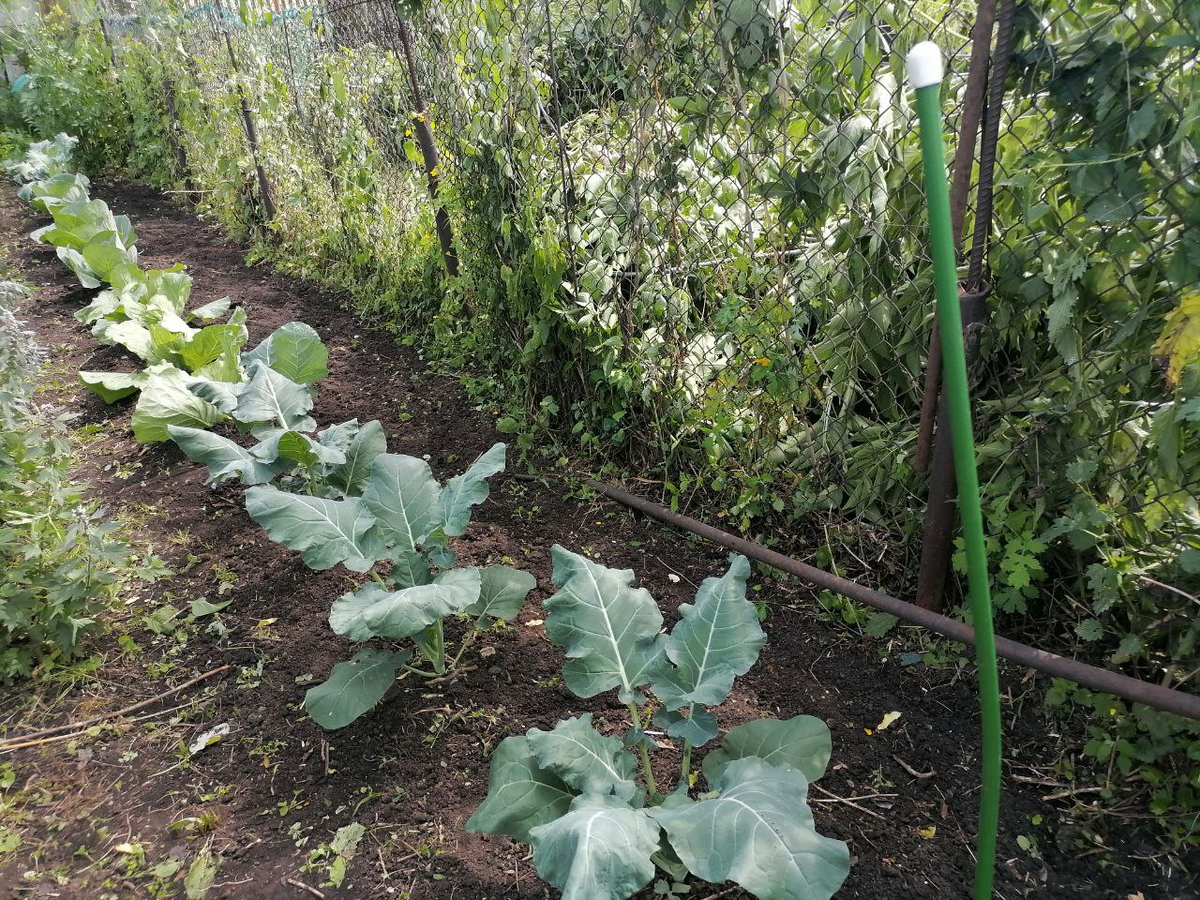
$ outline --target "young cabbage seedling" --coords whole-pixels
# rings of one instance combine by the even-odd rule
[[[330,428],[314,439],[308,433],[316,430],[316,422],[310,415],[316,392],[315,383],[327,375],[327,351],[313,328],[301,322],[291,322],[277,329],[253,350],[233,357],[233,377],[196,379],[189,386],[190,392],[236,422],[239,428],[252,434],[260,443],[249,449],[230,439],[199,428],[175,424],[167,426],[167,434],[191,459],[209,465],[211,485],[237,476],[247,485],[266,483],[294,464],[314,465],[318,462],[334,465],[346,462],[339,445],[348,439],[343,425]]]
[[[366,649],[334,667],[328,681],[309,690],[304,703],[310,715],[327,730],[344,727],[374,706],[384,696],[399,670],[434,679],[454,670],[475,638],[493,619],[513,619],[536,582],[528,573],[504,566],[457,567],[448,539],[465,533],[473,507],[488,497],[487,478],[504,470],[506,445],[498,442],[463,473],[440,485],[425,461],[409,456],[378,451],[366,468],[342,472],[347,489],[342,499],[292,493],[267,485],[252,486],[246,493],[247,512],[276,541],[300,552],[309,568],[322,571],[340,563],[352,571],[370,573],[370,580],[334,602],[329,621],[334,631],[353,641],[410,639],[431,668],[409,665],[414,652]],[[469,615],[474,622],[453,656],[447,650],[443,620],[452,615]]]
[[[194,327],[192,323],[208,323],[229,313],[232,301],[227,296],[186,312],[185,308],[191,294],[192,280],[181,263],[164,270],[143,270],[134,264],[125,263],[114,268],[107,276],[111,287],[101,292],[87,305],[75,313],[75,318],[91,327],[93,335],[103,343],[122,346],[149,365],[169,362],[198,376],[234,380],[238,379],[237,353],[248,338],[244,310],[236,309],[226,324],[210,324]]]
[[[765,641],[754,606],[745,598],[749,561],[735,554],[725,575],[703,581],[694,603],[680,606],[681,619],[668,635],[659,634],[663,618],[648,591],[632,587],[633,571],[610,569],[555,545],[553,580],[561,590],[545,602],[547,636],[566,651],[564,683],[585,699],[615,688],[631,714],[625,740],[596,731],[588,714],[561,721],[550,732],[536,728],[504,740],[493,753],[488,796],[466,825],[469,831],[505,834],[531,845],[538,874],[562,890],[564,900],[621,900],[644,888],[661,869],[660,893],[681,893],[688,874],[713,883],[732,881],[762,900],[826,900],[841,886],[850,866],[846,844],[818,834],[807,800],[808,784],[823,774],[831,755],[830,732],[823,722],[811,716],[753,721],[730,729],[720,747],[707,754],[702,767],[708,791],[692,797],[690,753],[718,736],[717,721],[708,708],[724,701],[735,678],[752,668]],[[640,689],[648,686],[660,702],[653,721],[681,744],[682,762],[674,790],[660,791],[651,768],[642,709],[650,703]]]

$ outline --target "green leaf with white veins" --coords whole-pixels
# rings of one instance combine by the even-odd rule
[[[589,794],[575,798],[568,813],[555,821],[532,829],[530,833],[535,865],[540,877],[562,890],[562,900],[623,900],[647,885],[654,876],[655,866],[651,858],[659,849],[660,828],[645,810],[631,808],[617,797]]]
[[[527,572],[509,567],[496,565],[481,569],[482,579],[480,595],[477,602],[464,612],[476,618],[485,616],[505,621],[509,621],[516,617],[531,590],[536,586],[536,579]]]
[[[317,439],[326,446],[335,448],[345,453],[350,447],[361,427],[359,421],[355,418],[325,428],[317,433]]]
[[[149,365],[167,362],[177,365],[180,361],[177,350],[195,333],[178,319],[177,321],[184,331],[177,330],[174,326],[174,322],[157,321],[150,323],[147,329],[150,337],[150,345],[148,353],[142,357]]]
[[[533,728],[527,734],[528,745],[542,768],[553,772],[573,789],[580,793],[613,794],[627,802],[632,801],[639,790],[635,780],[636,766],[634,758],[625,748],[620,738],[602,736],[592,725],[592,715],[588,713],[581,716],[560,721],[551,732]]]
[[[287,431],[278,436],[278,452],[281,457],[292,460],[306,467],[311,467],[319,464],[327,466],[339,465],[345,462],[345,453],[335,447],[326,445],[305,434],[295,431]]]
[[[429,584],[433,578],[430,567],[424,555],[416,551],[406,551],[389,555],[393,563],[388,575],[388,579],[393,588],[397,590],[418,585]]]
[[[568,688],[581,697],[590,697],[616,686],[622,703],[642,700],[636,689],[648,681],[651,673],[662,659],[663,649],[658,633],[662,625],[662,616],[654,600],[645,589],[630,587],[634,577],[633,571],[609,569],[556,545],[552,548],[553,581],[561,590],[543,603],[548,612],[545,623],[546,632],[551,641],[565,650],[568,660],[564,668],[564,680]]]
[[[201,377],[197,377],[188,387],[197,396],[213,405],[223,413],[229,414],[236,410],[239,398],[248,386],[248,382],[224,382]]]
[[[229,439],[205,430],[172,425],[167,425],[167,431],[171,438],[190,459],[208,466],[209,474],[206,484],[213,485],[235,478],[247,485],[263,484],[272,480],[282,467],[265,463],[257,458],[247,449]]]
[[[97,331],[96,335],[103,343],[121,346],[140,359],[149,362],[157,356],[156,362],[161,362],[161,355],[155,353],[155,340],[149,329],[141,323],[132,319],[108,324],[102,331]]]
[[[243,354],[243,363],[249,368],[252,362],[260,361],[293,382],[308,385],[327,376],[327,363],[328,353],[315,330],[304,322],[291,322],[277,329],[250,352]]]
[[[329,619],[331,629],[353,641],[364,641],[375,637],[393,639],[413,636],[435,622],[447,616],[463,612],[478,597],[480,580],[479,569],[467,567],[443,572],[431,583],[389,591],[372,581],[365,584],[357,591],[343,596],[334,602]]]
[[[179,357],[189,371],[195,373],[202,368],[224,358],[229,364],[226,369],[240,375],[237,357],[238,353],[247,340],[246,326],[234,324],[216,324],[203,327],[178,348]],[[218,379],[213,375],[208,375],[215,380],[240,381],[241,377]]]
[[[432,530],[441,524],[439,498],[442,489],[433,476],[428,463],[414,457],[390,453],[377,456],[372,464],[371,473],[362,494],[362,500],[378,521],[377,529],[385,542],[400,551],[414,550]]]
[[[508,835],[527,844],[530,840],[530,829],[557,820],[567,812],[575,794],[557,775],[539,766],[524,736],[511,736],[501,742],[491,755],[491,770],[488,795],[466,824],[466,831]]]
[[[220,356],[210,362],[191,370],[196,377],[210,381],[231,384],[244,384],[245,375],[240,366],[239,358],[235,351]]]
[[[170,299],[163,294],[155,294],[139,300],[123,296],[120,313],[148,327],[157,324],[162,326],[175,333],[191,338],[197,334],[198,330],[188,325],[176,311]]]
[[[49,213],[59,206],[80,200],[87,201],[90,184],[89,179],[84,175],[66,172],[62,172],[49,178],[30,185],[29,199],[33,208]]]
[[[113,403],[118,400],[136,393],[147,378],[144,372],[128,373],[79,371],[80,381],[107,403]]]
[[[369,479],[374,461],[386,451],[386,438],[382,426],[376,419],[359,426],[355,423],[356,432],[341,446],[345,456],[344,463],[331,467],[327,476],[328,483],[348,496],[361,495]],[[321,443],[333,445],[339,443],[339,435],[335,430],[344,426],[335,426],[318,435]]]
[[[195,308],[188,313],[189,318],[204,321],[211,321],[219,318],[225,315],[228,311],[231,305],[232,301],[230,297],[223,297]]]
[[[442,491],[441,498],[443,531],[447,536],[463,535],[470,517],[472,507],[484,501],[489,496],[489,486],[486,479],[505,470],[505,443],[496,443],[476,460],[466,472],[449,480]]]
[[[373,529],[375,519],[360,498],[333,500],[304,495],[291,494],[269,486],[256,486],[246,492],[246,509],[251,518],[265,529],[273,540],[301,553],[304,561],[310,568],[320,571],[341,563],[353,571],[366,572],[379,557],[380,551]]]
[[[718,735],[719,730],[715,715],[710,711],[702,707],[691,707],[689,716],[684,715],[682,710],[670,710],[663,708],[656,711],[653,720],[655,724],[667,732],[668,736],[676,739],[688,741],[693,747],[703,746]]]
[[[101,286],[101,280],[90,268],[81,253],[71,248],[59,247],[56,252],[59,259],[70,269],[75,273],[82,287],[88,289],[93,289]]]
[[[83,307],[74,314],[74,318],[81,323],[89,325],[116,312],[123,302],[114,290],[105,290],[97,294],[90,303]]]
[[[133,244],[117,232],[102,232],[90,238],[80,251],[89,268],[104,281],[116,266],[126,263],[137,261],[137,251]]]
[[[316,422],[307,415],[313,404],[313,399],[308,390],[261,362],[250,363],[250,380],[240,395],[233,416],[239,422],[252,426],[251,431],[257,437],[266,437],[269,430],[276,428],[298,431],[311,431],[316,429]]]
[[[191,294],[192,280],[182,264],[177,264],[168,269],[143,270],[135,264],[125,263],[114,268],[109,274],[109,281],[113,289],[124,297],[139,302],[148,302],[154,297],[156,304],[177,314],[182,313]]]
[[[54,224],[33,231],[30,236],[33,240],[54,245],[55,247],[79,250],[95,235],[104,232],[118,232],[117,219],[103,200],[89,200],[81,199],[58,206],[53,211]]]
[[[189,386],[193,379],[182,371],[168,364],[150,367],[143,373],[146,377],[132,419],[132,427],[136,439],[142,443],[169,440],[167,426],[173,424],[199,428],[208,428],[223,418],[219,410],[190,391]]]
[[[137,235],[133,227],[130,218],[126,215],[120,214],[114,216],[115,230],[121,243],[127,248],[133,249],[137,239]],[[136,255],[133,261],[136,261]]]
[[[351,660],[335,664],[327,681],[307,690],[304,703],[306,711],[317,723],[327,730],[335,730],[346,726],[377,705],[394,682],[396,671],[411,658],[411,651],[392,652],[370,649],[359,651]]]
[[[268,434],[251,451],[254,456],[264,462],[279,460],[285,460],[308,469],[320,463],[333,464],[344,462],[344,453],[334,448],[325,446],[307,435],[296,431],[275,430]]]
[[[79,248],[60,246],[56,252],[61,261],[75,273],[84,288],[97,288],[108,279],[110,272],[115,268],[126,263],[136,263],[137,257],[136,247],[124,244],[116,231],[101,231],[92,236]]]
[[[725,768],[716,786],[719,797],[673,808],[659,807],[648,811],[666,831],[670,845],[693,874],[712,883],[735,882],[761,900],[827,900],[840,888],[850,868],[847,844],[818,834],[811,809],[807,805],[808,781],[801,772],[788,766],[772,766],[755,757],[735,761]]]
[[[739,555],[731,555],[729,569],[721,578],[705,578],[697,593],[695,605],[681,603],[679,610],[681,617],[664,642],[665,660],[652,675],[651,688],[670,710],[689,704],[719,705],[727,697],[735,677],[746,673],[755,663],[766,638],[759,624],[756,608],[746,598],[746,585],[750,572],[749,560]]]
[[[810,782],[818,779],[824,774],[832,753],[830,730],[826,724],[815,717],[802,715],[786,720],[764,719],[748,722],[730,729],[720,748],[709,753],[704,759],[703,771],[710,784],[717,781],[725,767],[734,760],[753,757],[774,765],[786,764],[802,772]]]

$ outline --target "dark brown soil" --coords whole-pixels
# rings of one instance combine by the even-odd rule
[[[0,821],[23,834],[21,848],[0,858],[0,895],[83,898],[156,896],[152,868],[170,859],[184,860],[173,887],[206,841],[221,860],[209,898],[306,898],[305,883],[331,898],[550,897],[522,847],[505,838],[466,834],[462,826],[487,791],[487,752],[505,736],[589,710],[603,726],[621,727],[625,712],[613,697],[582,702],[560,685],[561,652],[544,637],[540,605],[551,586],[548,548],[555,542],[635,570],[671,620],[698,583],[724,563],[720,551],[634,518],[615,505],[564,500],[562,486],[505,474],[456,548],[465,563],[482,564],[506,558],[537,575],[539,585],[514,625],[494,632],[467,659],[476,668],[460,681],[432,688],[403,680],[376,710],[344,730],[326,734],[302,713],[303,691],[350,652],[325,622],[331,602],[352,582],[343,569],[315,574],[245,517],[238,488],[207,489],[203,472],[169,444],[138,446],[129,431],[129,404],[106,406],[74,383],[74,371],[125,366],[118,351],[100,347],[71,316],[87,298],[52,252],[24,239],[36,218],[9,194],[0,206],[0,226],[17,272],[39,289],[25,316],[52,354],[48,391],[99,433],[80,443],[80,474],[137,541],[162,556],[177,574],[148,588],[131,587],[92,652],[104,662],[93,673],[3,698],[7,735],[74,720],[150,697],[220,664],[235,668],[158,706],[162,715],[0,757],[16,771]],[[762,715],[816,714],[834,733],[834,764],[813,794],[819,830],[850,842],[854,863],[841,898],[955,898],[969,896],[978,785],[976,703],[969,669],[900,664],[908,633],[874,644],[820,614],[810,590],[757,573],[770,641],[756,670],[740,680],[718,717],[723,728]],[[455,378],[428,371],[416,353],[353,317],[339,297],[243,260],[243,251],[153,189],[97,180],[93,193],[134,219],[146,268],[185,262],[194,277],[196,303],[228,295],[247,308],[252,342],[293,318],[315,326],[330,349],[330,377],[322,382],[314,414],[320,422],[381,419],[393,451],[427,456],[439,477],[457,472],[496,439],[491,410],[474,408]],[[1006,778],[998,884],[1002,898],[1183,898],[1200,894],[1149,837],[1116,819],[1101,840],[1043,797],[1064,789],[1054,772],[1063,742],[1031,712],[1043,683],[1010,670]],[[141,619],[165,602],[181,608],[197,597],[232,602],[219,616],[230,632],[221,638],[198,623],[180,640],[147,632]],[[341,888],[326,884],[325,864],[309,855],[351,821],[369,828]],[[184,763],[177,748],[222,721],[231,727],[225,740]],[[174,834],[169,824],[209,814],[208,832]],[[654,757],[663,778],[678,765],[678,751],[664,747]],[[875,727],[893,709],[903,715],[885,731]],[[691,896],[705,898],[722,889],[700,884]]]

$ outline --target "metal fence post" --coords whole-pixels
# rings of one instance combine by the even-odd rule
[[[194,189],[193,183],[190,173],[186,151],[180,139],[182,129],[179,121],[174,84],[170,76],[164,70],[163,75],[163,87],[165,100],[170,120],[167,136],[175,161],[177,171],[184,181],[186,189],[190,192]]]
[[[957,491],[952,448],[949,438],[949,414],[943,396],[939,401],[935,438],[928,482],[928,493],[926,513],[923,521],[920,564],[918,572],[917,606],[939,612],[944,606],[944,589],[952,553]],[[978,291],[959,290],[959,298],[964,336],[964,346],[968,371],[973,367],[979,356],[980,334],[985,317],[985,302],[991,287],[985,285]]]
[[[983,253],[990,236],[995,151],[1013,28],[1013,0],[1000,0],[995,52],[991,54],[992,64],[984,73],[988,105],[982,111],[982,139],[980,143],[980,168],[970,266],[965,289],[959,289],[968,372],[976,361],[979,353],[979,333],[986,317],[985,300],[991,290],[983,278]],[[925,517],[923,523],[920,565],[918,570],[917,605],[935,611],[943,610],[945,587],[953,548],[952,533],[956,512],[956,488],[944,397],[939,394]],[[956,159],[954,200],[962,204],[955,207],[954,237],[960,239],[965,212],[966,186],[960,187],[959,176],[969,180],[969,162],[973,156],[974,138],[973,133],[969,138],[972,154],[959,153]],[[934,355],[931,350],[928,373],[936,378],[940,371],[940,354],[936,371]],[[916,465],[921,461],[920,433]],[[960,168],[965,157],[968,162],[966,174]],[[929,395],[929,380],[926,381],[926,400]],[[971,114],[979,116],[978,107]]]
[[[972,45],[954,163],[951,193],[952,233],[956,251],[960,247],[981,118],[988,82],[988,72],[991,62],[991,42],[995,19],[996,0],[985,0],[979,7],[972,31]],[[913,467],[918,472],[925,472],[928,467],[941,380],[941,351],[938,325],[935,319],[931,327],[922,402]]]
[[[457,277],[459,270],[459,263],[453,240],[453,233],[448,214],[438,200],[439,170],[440,160],[432,132],[427,119],[425,102],[417,77],[410,33],[400,4],[396,3],[395,10],[401,47],[404,56],[413,98],[414,111],[412,124],[424,161],[430,198],[434,208],[435,225],[447,274]]]
[[[227,51],[232,73],[238,82],[238,96],[244,131],[255,168],[264,210],[268,221],[272,220],[277,216],[271,188],[261,161],[261,156],[257,130],[249,107],[245,84],[241,80],[240,73],[228,28],[223,19],[224,9],[220,0],[215,0],[214,6],[217,15],[222,16],[219,26]]]

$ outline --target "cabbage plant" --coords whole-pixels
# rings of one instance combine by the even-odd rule
[[[228,437],[198,428],[168,425],[169,435],[188,457],[209,467],[208,484],[213,485],[236,479],[248,487],[275,481],[283,490],[334,499],[361,494],[373,460],[387,450],[382,425],[376,420],[360,425],[356,419],[330,426],[316,433],[316,422],[308,414],[311,404],[298,386],[306,386],[311,395],[311,384],[325,374],[325,359],[309,359],[303,349],[307,332],[316,341],[316,334],[303,323],[291,323],[272,334],[271,343],[243,357],[253,374],[248,385],[206,385],[195,390],[216,404],[259,441],[249,448]]]
[[[164,270],[144,270],[129,263],[118,266],[108,273],[109,288],[96,295],[91,302],[75,313],[75,318],[90,327],[94,336],[103,343],[122,346],[150,365],[168,361],[197,375],[225,380],[239,380],[236,364],[237,352],[248,338],[244,324],[244,314],[237,310],[226,324],[207,324],[230,312],[231,300],[225,297],[189,311],[184,310],[191,295],[192,281],[181,263]]]
[[[466,825],[468,831],[504,834],[531,845],[538,874],[561,890],[564,900],[620,900],[640,891],[661,871],[658,893],[682,893],[688,874],[712,883],[732,881],[762,900],[825,900],[833,895],[849,871],[847,844],[818,834],[807,800],[808,784],[823,775],[831,755],[830,731],[812,716],[752,721],[732,728],[702,762],[706,790],[693,792],[691,752],[714,741],[720,731],[710,708],[727,698],[735,678],[752,668],[765,641],[754,607],[746,598],[749,561],[735,554],[725,575],[706,579],[669,634],[660,634],[663,621],[656,602],[645,589],[632,587],[634,572],[608,568],[556,545],[552,550],[553,580],[560,590],[546,601],[546,635],[566,652],[563,681],[577,696],[588,698],[614,689],[630,711],[630,727],[623,739],[597,731],[589,714],[563,720],[550,730],[535,728],[504,740],[493,753],[488,795]],[[682,760],[674,788],[660,790],[650,763],[644,711],[651,705],[646,688],[657,698],[652,722],[681,744]]]
[[[35,210],[50,213],[59,206],[72,202],[89,199],[90,180],[82,174],[63,172],[51,177],[25,185],[17,192],[20,198],[28,201]]]
[[[454,672],[479,633],[493,621],[513,619],[536,582],[528,573],[502,565],[458,567],[448,540],[465,533],[473,507],[488,498],[488,478],[504,470],[506,445],[497,442],[463,473],[440,485],[423,459],[383,451],[372,430],[341,425],[346,463],[329,479],[342,485],[342,499],[288,492],[272,485],[256,485],[246,492],[246,508],[251,518],[265,528],[272,539],[301,553],[304,563],[318,572],[340,564],[353,571],[369,573],[371,579],[334,602],[329,619],[332,630],[354,642],[411,639],[415,649],[363,648],[351,660],[336,664],[326,682],[307,691],[304,708],[325,729],[343,728],[376,705],[393,683],[398,671],[434,679]],[[456,615],[468,616],[473,621],[452,657],[447,647],[444,618]],[[417,654],[429,665],[409,665]]]
[[[53,223],[35,230],[30,236],[35,240],[55,246],[59,257],[76,275],[84,288],[97,288],[107,281],[110,272],[120,265],[137,262],[136,234],[127,215],[114,215],[103,200],[80,199],[50,207]]]
[[[76,137],[61,132],[51,139],[31,143],[22,158],[5,162],[4,166],[6,170],[18,184],[25,185],[45,180],[68,170],[71,164],[74,149],[78,142]],[[30,199],[27,195],[21,194],[22,199]]]
[[[191,330],[187,338],[153,323],[146,329],[151,339],[142,355],[150,365],[141,372],[80,372],[81,381],[108,403],[140,391],[132,419],[134,434],[141,443],[172,439],[171,428],[204,429],[230,418],[261,439],[281,439],[286,432],[313,430],[316,422],[308,415],[314,402],[315,382],[326,375],[327,351],[316,332],[303,322],[292,322],[280,327],[250,352],[239,352],[246,341],[245,314],[239,307],[226,323]]]
[[[378,419],[362,424],[353,419],[329,427],[312,434],[294,427],[285,431],[277,430],[265,435],[255,445],[247,447],[230,438],[200,429],[168,425],[170,437],[189,458],[209,467],[207,483],[213,485],[236,479],[246,487],[273,482],[286,491],[333,499],[361,495],[375,458],[386,451],[386,437]]]

